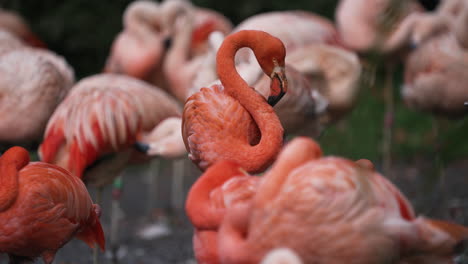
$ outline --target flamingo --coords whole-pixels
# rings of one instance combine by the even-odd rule
[[[171,46],[168,50],[163,65],[163,72],[168,84],[170,93],[174,95],[179,101],[183,102],[201,87],[209,84],[217,78],[215,70],[215,54],[219,46],[214,39],[209,37],[203,48],[204,52],[193,56],[193,36],[196,32],[196,9],[189,2],[181,0],[167,0],[162,7],[164,13],[167,14],[168,24],[175,24],[172,27],[172,42]],[[223,35],[222,31],[214,31],[218,33],[212,36]]]
[[[179,156],[186,153],[180,134],[181,123],[180,118],[181,110],[177,102],[164,92],[147,83],[127,76],[107,73],[109,74],[100,74],[83,79],[75,85],[69,95],[58,107],[48,122],[43,141],[39,148],[39,153],[42,160],[64,167],[74,175],[97,187],[100,193],[105,185],[112,182],[123,170],[128,163],[137,158],[133,148],[134,144],[145,146],[144,152],[148,155],[167,156]],[[111,236],[113,251],[117,248],[116,235],[112,231]],[[118,206],[119,192],[115,192],[113,209]],[[149,143],[145,140],[156,140]],[[179,118],[178,122],[172,118]],[[113,223],[112,230],[116,230]]]
[[[85,186],[81,181],[62,168],[54,165],[42,162],[29,162],[29,153],[21,147],[12,147],[0,157],[0,195],[0,251],[9,255],[10,263],[25,263],[41,256],[46,264],[52,263],[56,252],[74,237],[81,239],[92,248],[99,246],[103,251],[105,247],[104,234],[99,220],[100,212],[99,206],[93,203]]]
[[[0,119],[0,144],[9,145],[15,144],[28,145],[38,142],[42,136],[49,118],[57,106],[68,92],[74,81],[74,74],[73,70],[63,58],[47,50],[22,47],[18,47],[0,55],[0,74],[2,77],[0,80],[0,112],[4,113]]]
[[[157,69],[164,52],[164,46],[163,41],[165,37],[161,17],[161,12],[158,3],[145,0],[141,0],[130,3],[123,14],[123,22],[124,30],[117,36],[112,45],[110,54],[107,60],[104,71],[111,73],[120,73],[144,80],[148,80],[152,78],[152,74],[158,74]]]
[[[319,136],[325,126],[340,119],[343,115],[351,110],[355,105],[359,91],[359,81],[361,74],[361,65],[356,54],[334,45],[318,43],[304,46],[289,53],[286,59],[286,72],[288,77],[289,87],[288,92],[274,108],[287,134],[301,134],[315,137]],[[255,87],[262,95],[266,96],[268,89],[268,81],[265,76],[256,82]]]
[[[322,157],[320,147],[310,138],[299,137],[287,144],[270,170],[259,179],[256,189],[250,199],[241,203],[233,203],[222,212],[221,224],[217,233],[219,263],[259,263],[264,256],[273,249],[285,247],[294,251],[304,263],[449,263],[456,253],[461,242],[468,237],[468,228],[447,222],[416,216],[409,202],[397,188],[383,176],[376,172],[371,162],[367,160],[352,161],[338,157]],[[223,184],[219,178],[224,172],[218,168],[219,174],[212,174],[211,185],[222,185],[216,189],[205,189],[205,196],[215,197],[214,192],[239,177],[255,177],[245,175],[232,178]],[[216,210],[213,206],[205,205],[209,210]]]
[[[106,63],[105,72],[123,73],[149,82],[159,87],[170,91],[167,81],[162,71],[162,67],[164,59],[164,55],[171,45],[171,38],[174,31],[172,24],[178,16],[179,6],[189,6],[189,3],[179,5],[179,0],[171,1],[166,1],[161,4],[144,0],[139,0],[131,3],[127,8],[124,14],[124,29],[116,38],[112,45],[111,52]],[[196,8],[194,11],[196,15],[193,33],[191,37],[190,54],[199,54],[204,53],[207,38],[211,31],[218,30],[227,33],[231,30],[232,26],[228,19],[216,12],[208,9]]]
[[[44,42],[38,37],[33,33],[27,24],[21,16],[14,12],[0,8],[0,29],[7,31],[20,39],[29,45],[33,47],[45,48],[46,46]]]
[[[427,21],[436,21],[424,14],[420,14],[423,9],[415,0],[406,1],[396,0],[359,0],[355,1],[347,0],[341,0],[338,5],[335,12],[335,18],[338,31],[344,46],[359,53],[376,53],[390,59],[393,63],[386,63],[385,70],[385,83],[383,87],[383,92],[385,111],[383,122],[383,136],[382,140],[383,168],[384,174],[388,174],[391,166],[391,151],[394,108],[393,87],[392,81],[395,58],[401,58],[401,53],[406,51],[411,46],[422,42],[429,37],[425,34],[414,34],[417,28],[422,33]],[[431,25],[431,29],[435,31],[444,28],[444,24]]]
[[[283,128],[271,105],[273,105],[283,96],[287,89],[284,65],[285,55],[285,47],[280,40],[263,31],[249,30],[243,30],[227,36],[217,53],[217,71],[221,84],[203,88],[197,93],[188,98],[184,107],[182,126],[182,134],[190,159],[203,171],[217,161],[225,159],[234,161],[240,164],[249,172],[262,171],[275,159],[283,140]],[[234,59],[236,52],[243,47],[251,48],[257,58],[262,69],[271,79],[271,92],[267,101],[247,84],[236,71]],[[262,135],[259,140],[258,129]]]

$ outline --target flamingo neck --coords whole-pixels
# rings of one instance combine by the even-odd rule
[[[260,141],[257,145],[252,146],[247,142],[239,147],[239,156],[245,157],[240,165],[249,172],[253,173],[262,171],[268,167],[274,159],[282,146],[283,138],[283,128],[278,118],[273,109],[260,94],[259,94],[244,81],[235,68],[235,55],[238,50],[245,47],[253,49],[254,54],[258,54],[258,50],[264,48],[268,43],[265,42],[264,32],[256,31],[241,31],[233,35],[228,36],[223,43],[220,48],[217,55],[217,72],[220,80],[227,94],[237,100],[250,114],[256,123],[261,133],[261,137]]]
[[[3,154],[3,155],[0,159],[0,212],[7,210],[15,201],[18,195],[19,190],[18,181],[19,171],[29,163],[29,156],[28,152],[24,149],[19,147],[13,147]]]
[[[243,173],[237,164],[227,161],[220,161],[212,166],[197,180],[188,193],[186,205],[186,213],[195,228],[199,230],[217,230],[220,225],[225,212],[225,208],[217,208],[212,205],[211,196],[212,191],[221,186],[227,181],[233,177],[243,175]]]
[[[194,26],[194,23],[191,11],[187,11],[188,13],[186,14],[188,22],[184,24],[180,31],[176,33],[171,47],[168,51],[165,60],[164,69],[165,73],[168,77],[168,81],[170,82],[171,91],[180,101],[184,102],[187,97],[188,91],[198,69],[192,66],[191,62],[190,53],[192,34]],[[181,69],[183,72],[181,75]]]

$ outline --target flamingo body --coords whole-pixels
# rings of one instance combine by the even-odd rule
[[[261,171],[272,162],[282,142],[283,129],[273,109],[262,96],[255,92],[241,77],[235,70],[234,57],[237,51],[243,47],[249,47],[253,49],[265,73],[269,75],[272,81],[270,86],[272,93],[268,100],[275,103],[283,95],[287,88],[287,84],[284,72],[284,63],[285,51],[284,46],[280,40],[263,31],[246,30],[232,34],[225,39],[217,54],[217,70],[222,86],[216,84],[209,88],[203,88],[188,99],[184,107],[182,135],[190,157],[203,171],[218,160],[226,159],[242,164],[247,171]],[[255,127],[262,131],[262,135],[257,145],[257,135]],[[249,113],[255,121],[249,122]]]
[[[271,169],[262,178],[250,203],[235,205],[226,210],[218,235],[218,246],[221,263],[258,263],[272,249],[286,247],[297,253],[304,263],[342,263],[346,261],[353,263],[449,263],[455,252],[456,244],[468,236],[468,229],[457,225],[415,216],[412,208],[408,201],[393,184],[375,171],[372,163],[366,160],[352,161],[337,157],[321,157],[321,151],[316,143],[306,138],[297,138],[286,146]]]
[[[39,162],[30,163],[27,151],[19,147],[13,147],[0,157],[0,176],[3,183],[2,188],[0,219],[0,252],[8,253],[11,258],[19,257],[28,258],[43,257],[45,263],[51,263],[56,252],[74,236],[84,240],[91,248],[98,244],[104,251],[104,234],[98,218],[101,213],[98,205],[93,204],[85,186],[80,179],[72,175],[67,171],[55,165]],[[4,202],[11,198],[13,202]]]
[[[33,142],[41,137],[49,118],[59,103],[65,96],[71,87],[74,81],[74,75],[73,71],[61,57],[44,50],[38,50],[26,48],[20,48],[8,52],[0,56],[0,70],[2,78],[0,80],[0,111],[2,114],[0,125],[0,142],[15,143]]]
[[[71,93],[59,106],[49,121],[43,141],[39,149],[42,160],[63,166],[68,169],[76,176],[83,177],[85,168],[104,157],[108,157],[107,161],[112,161],[108,166],[115,166],[117,170],[122,169],[132,156],[131,147],[139,137],[151,132],[160,122],[169,117],[180,117],[180,110],[178,104],[165,93],[146,83],[126,76],[113,74],[101,74],[81,80],[73,89]],[[117,175],[109,172],[107,177],[99,176],[102,178],[87,177],[91,182],[96,181],[95,185],[102,185]]]

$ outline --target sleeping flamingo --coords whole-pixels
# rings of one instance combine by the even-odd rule
[[[21,147],[12,147],[3,154],[0,158],[0,216],[0,252],[9,254],[10,263],[28,263],[38,257],[42,257],[44,263],[49,264],[53,262],[56,252],[74,237],[81,239],[92,248],[98,245],[103,251],[105,246],[104,234],[99,220],[100,212],[99,205],[93,204],[85,186],[79,178],[75,177],[62,168],[51,164],[40,162],[29,162],[29,153]]]
[[[37,143],[41,139],[48,120],[57,106],[62,100],[68,92],[74,81],[74,74],[73,70],[63,58],[47,50],[30,48],[23,46],[18,46],[0,55],[0,99],[0,113],[5,113],[0,116],[0,145],[16,145],[20,144],[26,146]]]
[[[124,14],[124,29],[117,37],[112,45],[112,49],[105,67],[106,72],[120,73],[132,76],[149,82],[159,87],[170,91],[168,84],[162,71],[162,67],[164,59],[164,55],[171,44],[171,39],[175,33],[173,28],[173,24],[179,15],[179,6],[190,6],[195,14],[194,29],[191,35],[190,56],[204,53],[206,48],[206,43],[208,36],[211,31],[219,30],[227,34],[231,30],[232,26],[229,20],[217,12],[207,9],[191,7],[190,3],[179,5],[180,0],[173,0],[165,1],[161,4],[150,1],[143,0],[139,0],[131,3],[127,8]]]
[[[287,135],[300,134],[315,137],[319,136],[324,127],[338,120],[353,108],[356,102],[359,91],[359,82],[361,74],[361,65],[356,54],[337,46],[318,43],[298,48],[287,55],[286,62],[286,73],[288,77],[289,87],[288,92],[274,108]],[[256,82],[255,89],[264,96],[268,93],[268,80],[265,76]]]
[[[111,47],[111,53],[108,58],[105,67],[105,72],[122,73],[139,79],[148,80],[153,77],[152,74],[157,74],[157,68],[162,58],[164,51],[163,41],[164,37],[163,27],[161,19],[161,12],[158,3],[145,0],[135,1],[128,5],[123,16],[123,31],[119,33]]]
[[[217,234],[219,261],[214,263],[259,263],[264,256],[273,249],[285,247],[294,251],[304,263],[441,263],[449,263],[459,249],[460,245],[468,236],[468,228],[450,223],[421,217],[416,217],[410,204],[400,191],[384,177],[376,172],[371,162],[367,160],[352,161],[337,157],[321,157],[320,147],[313,141],[307,138],[295,138],[281,152],[270,170],[260,177],[256,189],[250,199],[240,203],[234,202],[222,212],[221,225]],[[218,168],[219,175],[211,174],[211,186],[218,184],[218,188],[204,188],[204,195],[215,198],[214,193],[239,177],[235,177],[223,183],[218,179],[224,172]],[[216,207],[206,205],[201,214],[211,211],[216,213]],[[228,175],[233,173],[227,170]]]
[[[271,105],[273,105],[283,96],[287,89],[287,82],[284,70],[285,50],[283,43],[278,39],[263,31],[247,30],[237,32],[226,37],[217,54],[217,72],[222,85],[215,85],[201,90],[188,98],[184,108],[182,124],[182,134],[190,159],[203,171],[217,161],[225,159],[234,161],[241,164],[243,168],[250,172],[258,172],[263,170],[274,160],[283,140],[283,128]],[[266,100],[249,86],[236,71],[234,59],[237,51],[244,47],[251,48],[257,58],[262,69],[271,79],[271,92]]]
[[[148,155],[171,157],[183,155],[186,151],[180,133],[181,122],[180,120],[181,110],[177,102],[164,92],[147,83],[127,76],[115,74],[100,74],[83,79],[77,83],[67,97],[57,108],[47,125],[44,140],[38,149],[42,160],[59,165],[67,169],[74,175],[97,187],[100,193],[105,185],[112,182],[123,170],[128,163],[137,158],[133,146],[141,141],[145,147],[144,152]],[[117,248],[115,221],[112,221],[111,244],[114,252]],[[119,195],[114,195],[113,208],[117,208]],[[114,220],[116,211],[112,210],[112,217]]]
[[[16,13],[12,11],[10,11],[0,8],[0,29],[7,31],[19,38],[27,44],[33,47],[45,48],[46,46],[44,42],[32,32],[24,19]]]

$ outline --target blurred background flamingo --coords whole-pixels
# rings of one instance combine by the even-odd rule
[[[42,257],[44,263],[49,264],[53,262],[56,252],[74,237],[81,239],[92,248],[99,247],[104,251],[105,245],[104,235],[99,218],[101,211],[99,205],[93,204],[87,190],[82,181],[65,170],[57,166],[41,162],[29,162],[29,153],[21,147],[13,147],[6,151],[0,158],[1,185],[0,206],[0,232],[3,234],[0,239],[0,252],[7,253],[10,258],[10,263],[24,263],[32,261],[38,257]]]
[[[185,153],[183,142],[180,136],[180,122],[174,122],[167,118],[174,117],[180,117],[180,108],[176,101],[157,88],[142,81],[126,76],[114,74],[100,74],[83,79],[75,85],[70,94],[59,106],[50,119],[44,136],[44,140],[39,148],[41,159],[46,162],[54,163],[66,169],[89,184],[98,187],[98,203],[101,202],[101,193],[104,186],[110,183],[121,174],[125,167],[135,155],[133,145],[139,140],[156,140],[156,142],[146,142],[145,146],[150,146],[143,152],[158,156],[177,157]],[[119,189],[113,193],[114,202],[112,206],[111,217],[112,221],[110,242],[114,255],[118,248],[117,231],[120,191]],[[178,129],[171,129],[174,125]]]

